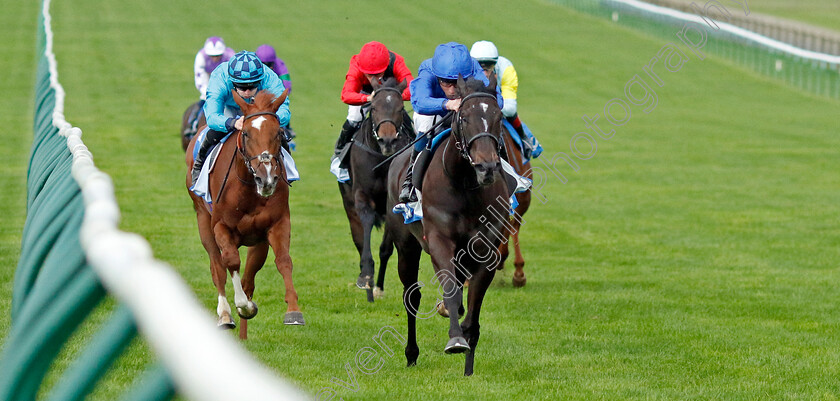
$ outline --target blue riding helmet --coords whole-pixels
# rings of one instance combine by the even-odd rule
[[[454,80],[458,78],[459,74],[465,79],[473,75],[473,60],[466,46],[462,44],[454,42],[437,45],[432,61],[432,71],[438,78]]]
[[[262,80],[264,75],[263,64],[254,52],[242,51],[233,56],[229,62],[228,67],[228,73],[233,83],[242,84],[254,83]]]

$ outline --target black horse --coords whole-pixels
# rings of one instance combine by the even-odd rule
[[[351,179],[350,183],[338,183],[345,211],[349,221],[353,240],[360,255],[360,272],[356,283],[359,288],[366,289],[368,301],[373,302],[374,296],[373,276],[375,268],[370,244],[373,226],[381,226],[386,212],[387,182],[388,163],[375,170],[374,167],[409,143],[415,137],[410,118],[405,111],[402,94],[407,85],[405,81],[398,83],[393,77],[381,83],[373,82],[374,91],[368,115],[355,135],[350,154],[349,170]],[[384,287],[384,278],[387,262],[393,252],[393,243],[386,229],[380,247],[380,269],[376,285],[376,295],[380,294]]]
[[[498,253],[499,244],[506,234],[509,188],[501,174],[501,113],[495,94],[496,78],[492,78],[488,88],[480,81],[459,79],[457,84],[462,98],[459,110],[452,121],[452,133],[432,157],[422,184],[422,201],[423,221],[404,225],[401,216],[390,212],[386,227],[397,247],[399,276],[404,287],[404,305],[407,312],[408,340],[405,352],[408,366],[415,365],[419,354],[416,338],[416,320],[421,297],[419,289],[423,284],[418,282],[418,269],[421,247],[430,254],[435,271],[434,279],[440,283],[446,309],[459,312],[449,314],[449,340],[444,349],[446,353],[466,353],[465,376],[473,373],[474,357],[479,337],[479,316],[485,293],[491,283],[501,258]],[[408,164],[408,155],[401,155],[393,161],[388,178],[389,208],[395,205]],[[467,310],[463,322],[459,325],[459,315],[463,313],[462,296],[463,284],[468,278],[470,282]]]
[[[203,114],[199,117],[201,101],[194,102],[185,111],[182,116],[182,121],[180,134],[182,144],[182,148],[185,152],[192,138],[197,134],[197,127],[206,125],[206,120]]]

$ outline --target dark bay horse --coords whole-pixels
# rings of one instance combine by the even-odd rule
[[[200,102],[195,102],[188,107],[183,114],[180,135],[181,137],[182,149],[186,151],[192,139],[198,131],[198,130],[193,127],[206,126],[206,120],[202,112],[200,119],[194,126],[193,121],[197,118],[200,112]]]
[[[500,261],[498,250],[504,236],[504,224],[508,214],[508,187],[501,175],[500,150],[502,142],[501,133],[501,112],[495,96],[496,80],[492,77],[490,87],[485,88],[481,81],[459,79],[457,84],[462,98],[460,108],[452,123],[452,133],[433,156],[425,173],[422,188],[422,201],[423,221],[404,226],[402,216],[389,213],[386,228],[390,231],[398,252],[398,266],[400,278],[404,287],[404,305],[407,312],[408,340],[405,350],[408,366],[415,365],[419,354],[416,338],[416,321],[421,296],[418,288],[424,285],[418,282],[418,268],[421,248],[430,254],[435,272],[434,280],[440,284],[446,309],[460,313],[451,313],[449,319],[449,339],[444,349],[446,353],[466,353],[464,375],[473,374],[474,357],[480,334],[479,318],[482,302]],[[395,205],[407,167],[408,155],[402,154],[394,160],[389,173],[389,208]],[[466,279],[470,280],[467,308],[463,323],[459,324],[459,314],[463,314],[462,297],[463,284]]]
[[[360,257],[360,273],[357,279],[357,287],[367,290],[368,301],[373,302],[374,295],[380,295],[384,287],[384,278],[387,262],[393,251],[393,244],[387,230],[384,230],[383,237],[379,252],[380,260],[380,269],[375,289],[373,279],[375,269],[370,242],[374,226],[380,226],[386,213],[387,177],[389,162],[376,169],[374,167],[409,143],[415,136],[404,108],[402,93],[408,84],[404,81],[399,83],[392,77],[380,84],[377,80],[373,84],[374,91],[369,114],[355,135],[350,156],[349,170],[351,178],[350,183],[339,183],[339,189],[342,197],[344,208],[350,224],[352,238]]]
[[[212,278],[218,292],[218,325],[223,328],[235,328],[225,291],[226,271],[231,274],[234,290],[234,301],[240,318],[240,338],[247,338],[247,320],[257,315],[257,305],[252,301],[255,275],[265,262],[270,246],[274,253],[276,266],[285,283],[285,300],[288,305],[284,320],[285,324],[305,324],[298,303],[298,297],[292,281],[292,261],[289,254],[290,234],[289,189],[281,153],[284,137],[275,113],[285,100],[287,92],[276,98],[270,92],[260,91],[252,104],[247,103],[234,91],[233,96],[245,116],[242,130],[234,133],[224,145],[218,157],[216,166],[210,174],[209,189],[213,199],[212,211],[201,197],[188,190],[194,204],[201,241],[209,256]],[[193,139],[186,153],[187,174],[186,178],[187,188],[191,185],[192,150],[196,143]],[[240,279],[240,260],[239,249],[242,245],[248,247],[245,270]]]
[[[519,237],[520,228],[523,221],[522,218],[529,208],[531,201],[531,191],[529,190],[524,192],[515,194],[518,204],[515,210],[515,215],[510,219],[510,223],[506,225],[509,237],[499,246],[502,260],[498,270],[504,269],[504,263],[507,259],[509,255],[509,246],[511,242],[514,248],[515,256],[514,263],[515,269],[512,282],[515,287],[523,287],[526,283],[526,279],[524,271],[525,262],[520,248]],[[522,156],[521,152],[511,137],[511,135],[519,135],[515,132],[509,133],[503,127],[503,132],[504,144],[507,156],[506,159],[518,174],[533,181],[530,162],[523,162]]]

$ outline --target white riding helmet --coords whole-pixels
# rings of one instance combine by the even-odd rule
[[[490,61],[497,62],[499,55],[498,51],[496,47],[492,42],[488,41],[476,41],[472,46],[470,52],[471,57],[472,57],[480,62],[483,61]]]
[[[205,42],[203,49],[205,53],[209,56],[219,56],[223,54],[226,50],[226,46],[222,38],[217,36],[213,36],[208,38]]]

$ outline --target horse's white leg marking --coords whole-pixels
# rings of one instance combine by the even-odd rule
[[[218,299],[217,314],[217,315],[221,317],[224,312],[231,313],[231,309],[226,299],[223,295],[219,295]]]
[[[241,284],[241,281],[238,270],[232,273],[232,279],[234,290],[234,297],[235,305],[240,308],[247,307],[248,301],[246,294],[245,294]]]

